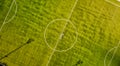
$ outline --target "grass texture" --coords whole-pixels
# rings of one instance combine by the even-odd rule
[[[13,20],[12,20],[8,23],[5,24],[0,32],[0,58],[4,57],[0,61],[1,63],[5,63],[9,66],[46,66],[49,60],[49,62],[48,66],[110,66],[120,66],[120,48],[115,46],[118,46],[120,39],[120,8],[112,3],[114,2],[115,4],[120,5],[118,1],[113,0],[109,0],[110,2],[103,0],[78,0],[78,1],[71,16],[69,20],[71,21],[66,21],[69,16],[70,12],[74,5],[75,1],[76,0],[16,0],[17,6],[17,12]],[[4,20],[12,2],[12,0],[0,0],[0,25],[1,27],[4,21]],[[15,2],[6,20],[6,23],[15,13],[15,9],[16,7]],[[60,40],[59,38],[64,27],[66,23],[67,22],[69,23],[65,26],[64,35]],[[63,52],[58,52],[64,50],[65,50],[71,47],[72,45],[73,47],[67,51]],[[107,56],[106,55],[109,50],[112,49],[113,47],[114,49],[109,52]],[[66,20],[55,20],[57,19],[66,19]],[[59,40],[58,44],[56,47],[56,42]],[[45,38],[48,44],[48,45],[47,45],[45,41]],[[59,51],[55,51],[51,49],[54,49]],[[76,44],[73,46],[74,42]],[[14,49],[15,51],[11,53]],[[52,52],[54,52],[52,56]],[[105,55],[106,59],[105,61]],[[48,27],[46,26],[49,25]],[[45,31],[46,28],[46,33]],[[45,35],[46,37],[43,36]],[[77,37],[77,42],[76,40]]]

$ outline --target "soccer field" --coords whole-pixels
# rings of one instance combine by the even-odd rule
[[[118,0],[0,0],[0,66],[120,66],[120,14],[120,1]]]

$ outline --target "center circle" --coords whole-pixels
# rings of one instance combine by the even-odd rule
[[[70,20],[66,19],[56,19],[52,21],[46,26],[44,33],[44,36],[45,42],[49,48],[55,51],[62,52],[67,51],[73,48],[76,42],[78,37],[77,28],[75,26]],[[54,48],[56,48],[51,46],[54,45],[55,46],[57,41],[60,41],[58,43],[64,44],[64,47],[63,45],[59,47],[61,47],[58,51],[57,47],[58,49],[58,45],[55,50]],[[68,48],[66,45],[66,44],[70,45]],[[65,46],[66,48],[61,50],[61,48],[64,48]],[[62,33],[62,32],[64,29],[65,31]],[[67,21],[68,23],[66,26]],[[61,38],[61,39],[58,38],[62,37]],[[47,37],[48,36],[50,37]]]

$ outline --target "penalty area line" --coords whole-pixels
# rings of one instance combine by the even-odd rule
[[[6,16],[0,28],[0,33],[5,24],[10,22],[15,16],[17,12],[17,5],[16,0],[13,0],[10,7]],[[15,3],[16,7],[15,14],[11,17],[13,18],[9,19],[6,23],[6,21],[8,17],[8,15],[9,15],[14,3]]]

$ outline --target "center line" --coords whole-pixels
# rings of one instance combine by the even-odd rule
[[[62,38],[64,36],[64,32],[66,27],[67,26],[69,21],[68,21],[67,21],[64,27],[63,28],[63,29],[59,37],[53,50],[50,56],[47,64],[45,65],[48,66],[54,53],[57,47],[59,42]],[[70,20],[70,19],[75,8],[78,2],[78,0],[76,0],[71,11],[69,15],[68,20]]]

